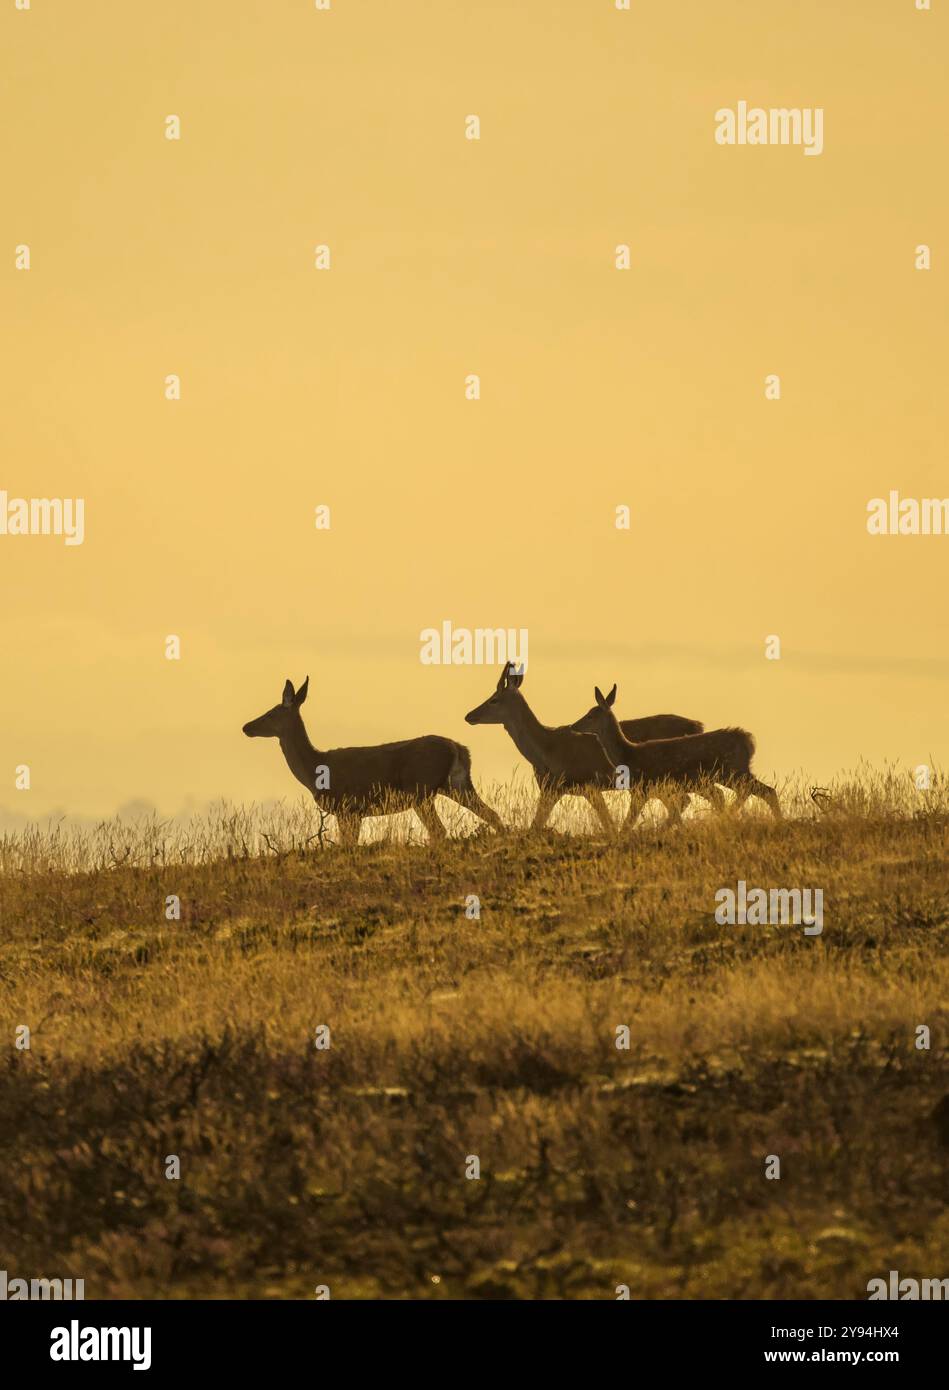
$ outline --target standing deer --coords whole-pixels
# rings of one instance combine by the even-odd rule
[[[674,714],[661,714],[619,721],[620,727],[626,738],[631,742],[640,742],[699,734],[704,731],[704,723]],[[576,724],[569,726],[576,729]]]
[[[534,715],[520,691],[524,676],[510,663],[503,668],[494,694],[464,717],[469,724],[502,724],[520,752],[531,764],[541,795],[531,826],[531,830],[543,827],[556,804],[565,793],[577,793],[586,796],[607,833],[614,833],[614,825],[601,790],[616,787],[615,772],[599,741],[589,733],[577,731],[575,726],[546,727]],[[639,730],[688,727],[701,729],[701,725],[676,715],[659,715],[627,723]]]
[[[437,793],[455,800],[501,832],[506,828],[497,813],[480,798],[472,782],[470,753],[466,747],[449,738],[431,735],[373,746],[318,750],[311,744],[299,712],[308,692],[308,677],[295,693],[291,680],[286,681],[281,702],[242,728],[247,737],[276,737],[292,774],[308,789],[318,803],[324,801],[337,813],[340,843],[356,842],[363,816],[391,813],[395,802],[397,809],[414,808],[432,839],[446,836],[434,806]]]
[[[751,795],[757,795],[767,802],[776,818],[782,816],[775,788],[759,781],[750,770],[756,742],[751,734],[739,728],[725,728],[690,736],[639,743],[628,741],[612,711],[617,689],[615,684],[607,697],[595,687],[596,703],[573,727],[579,732],[596,734],[613,768],[627,768],[633,801],[627,823],[632,827],[654,783],[665,781],[673,782],[683,789],[677,797],[663,798],[673,817],[678,819],[688,799],[688,788],[693,787],[720,809],[725,802],[717,782],[732,788],[736,794],[736,810]]]

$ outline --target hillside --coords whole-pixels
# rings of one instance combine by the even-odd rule
[[[7,837],[0,845],[0,1014],[7,1045],[0,1102],[2,1264],[13,1274],[85,1277],[87,1297],[311,1297],[319,1284],[338,1297],[611,1297],[625,1283],[634,1297],[865,1297],[867,1281],[894,1268],[916,1276],[945,1274],[949,1144],[949,823],[942,793],[913,810],[892,781],[841,784],[832,801],[781,824],[751,813],[644,827],[632,836],[490,834],[440,843],[305,847],[308,812],[290,809],[261,836],[254,812],[228,811],[184,837],[159,825],[111,826],[80,843],[57,831]],[[737,884],[823,889],[823,934],[807,937],[800,926],[718,925],[714,893]],[[29,1051],[11,1045],[22,1024],[31,1028]],[[165,1178],[166,1156],[179,1155],[180,1179]],[[781,1179],[765,1178],[767,1156],[780,1157]],[[180,899],[180,921],[165,918],[169,895]],[[916,1047],[919,1026],[931,1029],[930,1048]],[[329,1047],[315,1046],[318,1028],[329,1027]]]

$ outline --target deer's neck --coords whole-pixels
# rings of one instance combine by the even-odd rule
[[[620,765],[633,766],[635,762],[635,746],[626,739],[615,716],[611,715],[608,719],[602,721],[602,728],[597,729],[597,735],[609,760],[613,763],[614,767]]]
[[[311,793],[315,795],[316,768],[318,764],[326,761],[325,754],[321,754],[310,742],[301,718],[297,715],[288,732],[280,736],[279,743],[286,761],[292,773]]]
[[[546,769],[549,761],[550,730],[537,719],[522,696],[508,713],[504,727],[520,752],[534,767]]]

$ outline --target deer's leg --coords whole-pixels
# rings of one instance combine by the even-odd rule
[[[663,794],[661,799],[667,810],[669,824],[680,824],[682,817],[682,812],[689,803],[689,792],[683,788],[676,790],[671,790]]]
[[[629,789],[630,795],[630,804],[628,813],[622,827],[625,832],[631,833],[634,829],[639,816],[647,800],[647,794],[645,789],[639,786],[634,786]]]
[[[713,812],[722,812],[725,808],[725,800],[724,795],[720,787],[713,782],[709,782],[698,787],[698,794],[708,801]]]
[[[776,819],[782,819],[782,813],[775,788],[761,782],[750,773],[735,779],[732,783],[736,794],[733,810],[737,813],[742,807],[750,796],[754,795],[765,801],[768,805]]]
[[[349,812],[345,813],[337,811],[337,835],[339,847],[347,847],[354,846],[358,843],[362,820],[362,816],[358,813]]]
[[[608,836],[616,835],[616,827],[604,798],[602,790],[596,787],[587,789],[586,795]]]
[[[469,810],[484,822],[493,827],[500,833],[505,832],[507,828],[497,812],[482,799],[473,786],[458,789],[452,788],[446,791],[445,795],[449,796],[460,805]]]
[[[742,809],[750,796],[758,794],[757,789],[759,785],[753,775],[747,774],[739,777],[732,783],[736,794],[732,809],[736,814]]]
[[[783,818],[778,796],[774,788],[753,778],[750,789],[750,794],[755,795],[767,803],[775,819],[779,820]]]
[[[531,831],[543,829],[546,825],[552,811],[561,797],[561,792],[541,785],[539,798],[533,819],[530,826]]]
[[[427,832],[429,843],[447,838],[447,833],[435,808],[435,801],[434,796],[421,801],[415,805],[414,809]]]

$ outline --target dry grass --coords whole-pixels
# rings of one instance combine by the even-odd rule
[[[836,785],[820,814],[803,789],[784,788],[794,819],[728,814],[667,828],[648,813],[634,835],[489,834],[428,845],[385,841],[342,850],[311,808],[220,810],[190,825],[107,823],[91,834],[39,828],[0,839],[0,1029],[31,1026],[31,1050],[8,1049],[0,1105],[0,1266],[17,1275],[85,1277],[87,1297],[306,1297],[326,1283],[335,1297],[611,1297],[622,1282],[638,1297],[858,1297],[890,1267],[918,1277],[946,1274],[949,1126],[938,1107],[949,1091],[949,808],[944,788],[920,795],[902,777],[863,772]],[[823,888],[825,926],[820,938],[791,926],[718,926],[713,894],[741,878],[750,885]],[[507,820],[528,819],[528,795],[493,796]],[[766,1155],[781,1156],[781,1180],[765,1180]],[[181,1156],[181,1180],[164,1178],[167,1154]],[[465,1179],[466,1155],[480,1156],[481,1179]],[[164,917],[169,894],[180,897],[181,921]],[[313,1046],[318,1025],[331,1027],[331,1048]],[[919,1024],[931,1028],[931,1049],[914,1046]],[[470,894],[481,899],[480,921],[464,915]],[[615,1047],[617,1025],[630,1028],[629,1051]]]

